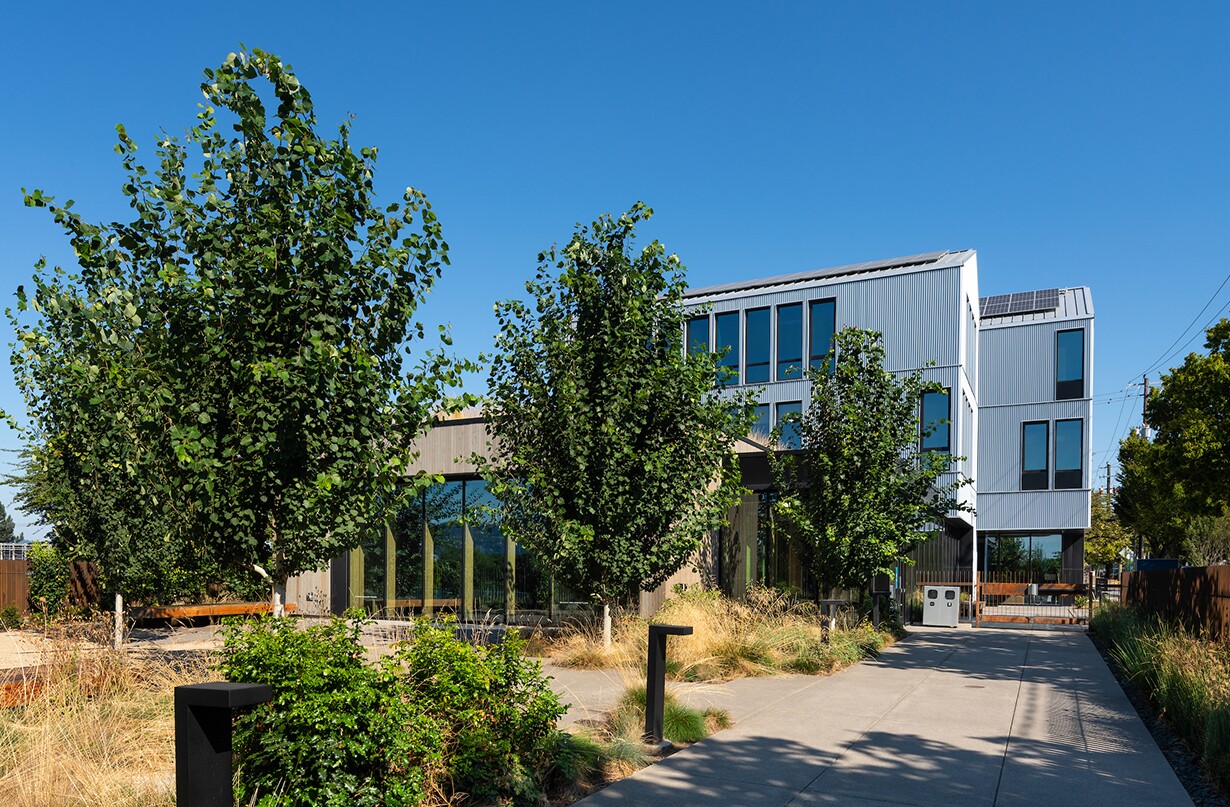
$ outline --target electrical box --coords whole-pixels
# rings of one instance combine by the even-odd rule
[[[959,588],[955,587],[936,586],[926,585],[923,590],[924,598],[922,622],[924,626],[948,627],[957,628],[959,619],[960,605]]]

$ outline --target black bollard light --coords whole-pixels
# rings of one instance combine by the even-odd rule
[[[673,635],[680,636],[693,634],[692,626],[658,625],[649,625],[649,639],[646,687],[646,714],[644,740],[651,742],[661,742],[663,737],[665,670],[667,637]]]
[[[222,682],[177,686],[174,691],[177,806],[182,807],[231,807],[233,803],[232,735],[234,710],[249,707],[272,700],[272,689],[269,685]]]

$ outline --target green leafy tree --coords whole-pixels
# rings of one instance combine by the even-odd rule
[[[1147,552],[1158,557],[1181,557],[1184,525],[1191,503],[1181,484],[1177,483],[1166,466],[1161,447],[1136,433],[1120,441],[1118,457],[1119,469],[1116,479],[1117,485],[1113,498],[1113,509],[1121,525],[1135,535],[1143,538]]]
[[[1193,565],[1206,566],[1230,563],[1230,509],[1217,516],[1205,515],[1194,516],[1185,526],[1184,535],[1184,558]]]
[[[16,529],[14,520],[7,512],[3,505],[4,504],[0,504],[0,543],[11,543],[20,540],[16,535]]]
[[[1133,542],[1133,534],[1121,524],[1113,509],[1111,496],[1104,491],[1095,489],[1092,493],[1091,502],[1091,526],[1085,535],[1084,544],[1085,561],[1089,566],[1103,567],[1118,561],[1122,550],[1130,547]]]
[[[781,492],[774,511],[815,576],[820,597],[833,589],[863,588],[874,574],[887,573],[953,511],[972,509],[957,500],[957,491],[970,481],[959,476],[944,480],[953,462],[948,453],[919,451],[920,400],[924,393],[943,391],[940,385],[924,381],[919,373],[900,376],[884,368],[884,351],[880,333],[848,327],[835,335],[833,372],[825,365],[808,372],[812,390],[807,407],[787,428],[797,429],[801,448],[797,451],[768,453],[775,484]]]
[[[1190,353],[1181,366],[1164,375],[1160,387],[1154,390],[1147,403],[1146,419],[1155,432],[1155,444],[1159,447],[1168,472],[1201,507],[1207,514],[1218,515],[1224,505],[1230,504],[1230,410],[1226,407],[1230,397],[1230,319],[1223,319],[1206,332],[1207,355]]]
[[[376,149],[351,149],[349,121],[331,139],[320,135],[309,93],[277,56],[254,50],[230,55],[218,69],[205,71],[203,110],[182,139],[161,135],[152,169],[138,163],[136,144],[120,126],[117,150],[127,175],[122,191],[134,212],[131,221],[94,225],[37,189],[25,195],[26,205],[47,208],[66,233],[80,268],[71,272],[39,262],[32,293],[19,288],[17,311],[9,312],[18,336],[12,360],[29,418],[24,496],[53,527],[57,541],[99,561],[112,586],[124,590],[149,567],[186,570],[174,589],[194,588],[219,571],[266,567],[276,585],[358,544],[363,531],[396,509],[402,497],[427,481],[405,476],[412,441],[449,402],[444,394],[465,366],[436,350],[411,367],[411,344],[426,337],[413,315],[448,260],[440,224],[422,192],[409,188],[392,204],[377,206],[373,185]],[[277,104],[267,110],[262,91]]]
[[[684,565],[736,500],[741,487],[732,445],[751,428],[753,402],[747,395],[721,397],[715,389],[716,358],[683,350],[685,267],[656,240],[637,252],[633,245],[635,226],[653,213],[640,202],[618,218],[603,216],[588,227],[580,226],[566,247],[540,253],[537,276],[525,286],[533,302],[507,301],[495,306],[501,330],[490,372],[490,398],[485,412],[499,452],[487,467],[493,492],[503,503],[503,525],[508,534],[531,549],[558,580],[604,605],[604,638],[609,645],[610,607],[639,588],[651,590]]]

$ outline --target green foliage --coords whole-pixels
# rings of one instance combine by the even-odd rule
[[[1183,557],[1192,565],[1203,566],[1222,564],[1230,562],[1230,508],[1226,508],[1221,515],[1215,516],[1204,514],[1194,515],[1184,527]]]
[[[409,345],[426,337],[414,314],[448,260],[440,223],[422,193],[409,187],[397,202],[377,205],[373,185],[376,149],[352,150],[348,121],[331,140],[319,134],[310,94],[277,56],[256,50],[230,55],[218,69],[205,71],[203,111],[182,139],[159,135],[152,169],[137,161],[137,143],[119,126],[117,150],[127,176],[123,191],[135,215],[128,223],[92,224],[38,189],[25,194],[27,206],[46,208],[65,231],[81,268],[71,272],[39,262],[32,292],[19,287],[12,363],[30,415],[22,499],[53,526],[57,543],[100,563],[111,587],[157,599],[199,594],[206,582],[264,566],[280,582],[358,544],[361,534],[429,480],[405,476],[412,442],[439,412],[455,406],[443,394],[466,367],[435,351],[411,368]],[[265,109],[264,92],[276,98],[276,108]]]
[[[37,542],[30,546],[28,554],[28,579],[30,604],[35,609],[52,614],[58,613],[67,603],[70,585],[70,573],[69,562],[63,554],[47,543]]]
[[[495,306],[501,329],[490,373],[489,428],[501,451],[486,468],[495,494],[503,502],[505,532],[531,549],[563,584],[609,605],[638,588],[653,589],[683,565],[735,501],[741,485],[732,445],[751,428],[753,403],[750,394],[721,398],[714,391],[715,357],[683,351],[684,266],[656,240],[637,252],[633,245],[635,227],[653,212],[640,203],[616,219],[608,215],[577,231],[564,249],[541,252],[537,276],[525,285],[533,302],[510,300]]]
[[[898,375],[886,369],[880,333],[847,327],[834,337],[835,366],[831,374],[826,364],[808,371],[812,395],[804,412],[794,422],[800,436],[801,451],[768,453],[774,481],[782,492],[773,509],[816,578],[821,596],[834,589],[863,588],[874,574],[887,573],[927,534],[923,530],[943,524],[950,511],[972,509],[957,501],[956,492],[970,481],[962,478],[944,483],[942,475],[951,471],[954,459],[944,452],[919,452],[920,399],[924,393],[943,391],[940,385],[923,381],[921,374]]]
[[[360,643],[361,623],[338,620],[304,629],[287,619],[228,626],[221,670],[229,680],[271,684],[275,700],[246,714],[237,721],[236,738],[241,799],[271,797],[270,805],[407,805],[419,803],[428,794],[444,792],[464,803],[535,804],[561,743],[553,724],[564,711],[541,672],[540,664],[524,658],[524,643],[511,633],[499,644],[481,648],[458,640],[452,630],[418,622],[412,641],[370,664]]]
[[[8,630],[16,630],[21,628],[24,621],[20,612],[14,604],[9,604],[0,609],[0,626]]]
[[[15,523],[2,504],[0,504],[0,543],[12,543],[20,540],[15,533]]]
[[[718,726],[725,727],[730,724],[729,715],[722,710],[714,709],[703,710],[683,704],[673,692],[667,690],[664,694],[663,725],[663,734],[665,738],[678,743],[694,743],[710,735],[709,722],[710,717]],[[614,721],[624,724],[622,733],[630,733],[638,730],[643,731],[646,706],[646,688],[642,686],[630,686],[622,695],[616,706]]]
[[[1196,752],[1222,789],[1230,784],[1230,645],[1199,637],[1153,620],[1144,619],[1134,609],[1116,604],[1105,604],[1095,612],[1090,626],[1104,639],[1110,654],[1128,677],[1145,691],[1192,750]]]
[[[1111,497],[1101,490],[1094,489],[1092,493],[1091,504],[1091,526],[1085,535],[1085,562],[1091,566],[1104,566],[1120,561],[1120,551],[1131,546],[1133,541],[1132,533],[1122,526],[1111,505]]]

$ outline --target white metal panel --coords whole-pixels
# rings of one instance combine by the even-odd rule
[[[978,497],[978,532],[1011,531],[1052,531],[1072,529],[1088,529],[1090,518],[1090,495],[1088,490],[1065,490],[1061,491],[1041,491],[989,493],[980,493]]]

